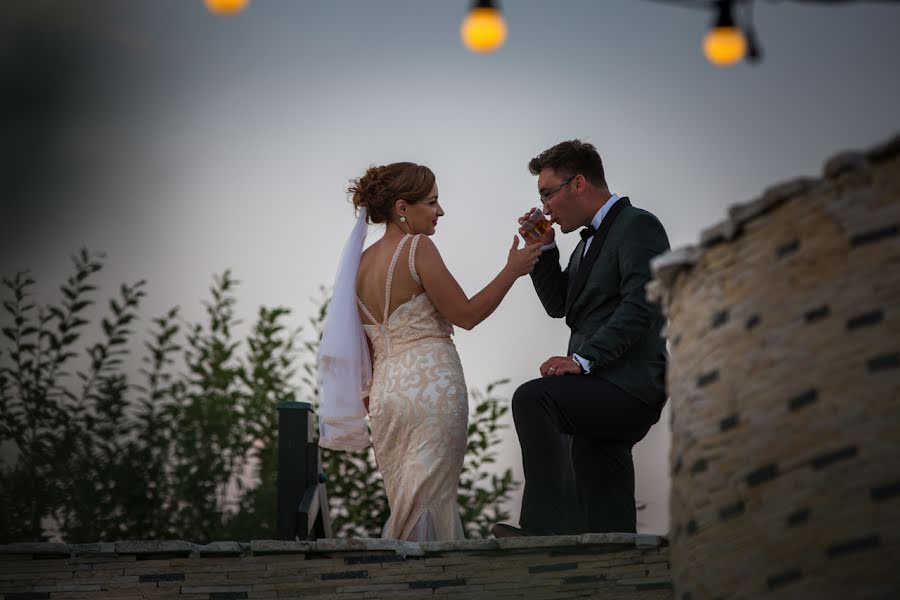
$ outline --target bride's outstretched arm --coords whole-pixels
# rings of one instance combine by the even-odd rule
[[[469,330],[484,320],[495,310],[512,286],[516,279],[531,272],[541,252],[540,245],[532,245],[519,248],[519,239],[514,235],[506,263],[494,279],[475,295],[469,298],[445,265],[439,252],[433,242],[428,238],[423,236],[415,256],[416,270],[428,295],[436,309],[449,321],[456,326]]]

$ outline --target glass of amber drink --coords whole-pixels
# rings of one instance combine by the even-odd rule
[[[540,208],[533,208],[527,218],[520,218],[519,223],[529,237],[536,239],[540,239],[551,225],[551,221],[546,217]]]

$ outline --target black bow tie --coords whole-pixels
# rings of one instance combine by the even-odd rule
[[[592,226],[594,225],[590,225],[580,230],[580,233],[582,240],[586,240],[589,238],[594,236],[597,230]]]

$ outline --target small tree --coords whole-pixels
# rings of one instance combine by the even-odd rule
[[[278,402],[295,398],[291,384],[298,332],[288,332],[282,322],[289,310],[260,308],[256,323],[244,345],[233,339],[235,281],[228,271],[214,280],[205,324],[183,324],[176,307],[153,321],[152,340],[145,343],[141,383],[132,383],[125,364],[145,282],[121,286],[118,297],[109,301],[110,316],[100,319],[99,341],[79,352],[78,342],[90,323],[83,313],[93,302],[91,276],[102,268],[102,256],[83,251],[74,257],[75,273],[62,288],[63,303],[39,308],[32,300],[33,279],[25,272],[2,281],[10,296],[2,304],[12,323],[1,330],[10,349],[0,352],[0,443],[11,450],[7,464],[0,464],[0,540],[46,540],[51,523],[65,541],[76,542],[110,539],[153,539],[180,538],[201,541],[274,537],[274,456]],[[68,370],[77,357],[87,360],[88,368],[71,374]],[[246,356],[238,356],[238,346],[247,346]],[[190,332],[179,345],[183,328]]]

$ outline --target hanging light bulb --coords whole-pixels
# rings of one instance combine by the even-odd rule
[[[475,0],[470,11],[463,21],[460,31],[461,38],[465,46],[473,52],[484,53],[492,52],[498,49],[505,41],[507,34],[506,24],[497,2],[493,0]]]
[[[742,31],[736,27],[732,13],[732,0],[717,0],[716,5],[717,15],[712,27],[705,36],[703,45],[705,57],[715,66],[732,66],[744,58],[747,48],[747,41]]]
[[[222,16],[228,16],[236,14],[244,10],[248,4],[250,0],[204,0],[207,9],[214,14]]]

